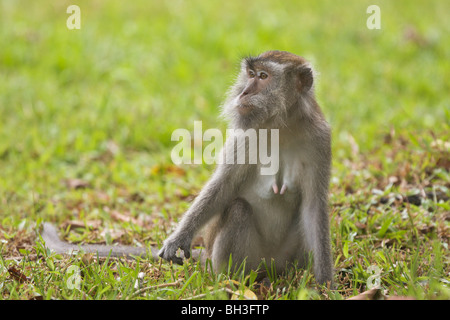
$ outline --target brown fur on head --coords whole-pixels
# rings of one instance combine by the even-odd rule
[[[267,51],[259,55],[258,58],[275,62],[282,64],[289,64],[287,63],[298,65],[303,65],[307,64],[307,61],[302,57],[296,55],[289,52],[283,51],[279,51],[275,50],[273,51]]]

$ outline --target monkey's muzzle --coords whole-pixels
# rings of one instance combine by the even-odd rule
[[[249,114],[254,108],[254,106],[253,105],[243,104],[239,104],[237,107],[239,114],[244,116]]]

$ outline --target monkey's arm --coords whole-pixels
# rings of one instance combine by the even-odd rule
[[[133,256],[150,257],[155,260],[159,259],[157,253],[158,249],[153,247],[148,248],[143,248],[128,246],[112,246],[96,244],[86,245],[78,245],[59,240],[56,228],[51,223],[44,223],[42,229],[41,236],[45,243],[45,246],[55,252],[60,254],[64,254],[81,251],[88,253],[92,253],[97,254],[102,257],[108,256],[115,257],[131,257]]]
[[[234,198],[236,198],[242,183],[252,175],[254,166],[246,164],[225,164],[226,154],[234,154],[234,145],[228,138],[222,151],[223,162],[219,165],[211,178],[203,188],[191,206],[180,221],[176,229],[164,242],[164,244],[159,253],[159,256],[167,260],[182,264],[182,258],[176,256],[177,249],[182,249],[186,257],[190,258],[190,248],[193,237],[212,217],[225,211],[227,205],[229,205]],[[248,145],[244,151],[248,153]]]
[[[305,236],[306,245],[309,251],[313,253],[314,261],[314,273],[317,282],[321,284],[328,282],[332,283],[333,277],[333,264],[331,252],[328,205],[328,186],[330,174],[330,152],[320,155],[320,159],[311,164],[308,171],[303,175],[302,202],[300,212],[302,223],[302,231]]]
[[[230,170],[230,165],[222,165],[204,187],[191,206],[183,216],[176,229],[164,242],[163,246],[159,252],[159,256],[166,260],[181,264],[183,263],[183,259],[175,255],[179,247],[184,252],[184,256],[190,258],[190,248],[193,237],[211,218],[225,210],[227,204],[231,203],[231,200],[237,196],[238,189],[245,176],[245,172],[238,169],[239,165],[233,165],[234,170]]]

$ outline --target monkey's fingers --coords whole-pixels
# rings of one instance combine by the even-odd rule
[[[169,254],[165,248],[162,248],[157,255],[165,260],[170,261],[179,265],[182,265],[183,263],[183,259],[179,257],[177,257],[175,253],[171,254]]]
[[[286,183],[285,185],[284,183],[281,189],[280,194],[284,194],[287,189]]]
[[[171,262],[175,263],[179,265],[183,265],[183,259],[179,257],[175,256],[173,257],[168,261],[173,261]]]
[[[184,255],[184,257],[187,259],[189,259],[191,256],[189,247],[188,249],[184,248],[183,250],[182,248]]]

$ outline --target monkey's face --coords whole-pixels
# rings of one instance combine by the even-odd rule
[[[244,76],[242,77],[246,80],[242,83],[245,85],[237,98],[237,103],[236,107],[239,114],[244,117],[248,115],[259,105],[261,101],[258,101],[266,92],[269,85],[272,81],[273,75],[265,68],[251,68],[247,66],[244,72]]]
[[[281,89],[285,83],[283,74],[279,72],[274,64],[268,63],[254,63],[250,64],[247,59],[242,62],[241,71],[235,84],[230,91],[229,97],[224,106],[224,112],[229,116],[231,116],[237,126],[245,129],[262,127],[269,120],[285,113],[286,107],[285,108],[286,101]]]
[[[299,85],[300,77],[299,66],[303,66],[304,60],[297,56],[291,54],[280,52],[268,52],[256,57],[249,57],[242,60],[241,67],[241,71],[234,86],[229,91],[228,97],[223,106],[223,113],[227,116],[231,118],[235,126],[245,129],[252,128],[258,129],[264,127],[278,127],[282,126],[286,123],[290,108],[298,101],[302,92]]]

